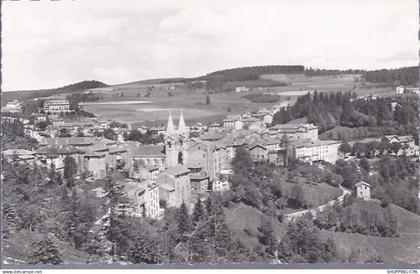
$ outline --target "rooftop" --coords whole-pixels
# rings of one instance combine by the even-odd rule
[[[185,174],[189,174],[190,172],[190,170],[183,166],[179,165],[180,166],[171,167],[167,168],[166,171],[169,174],[176,176],[184,175]]]

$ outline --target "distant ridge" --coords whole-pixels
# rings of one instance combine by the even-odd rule
[[[94,80],[87,80],[71,84],[57,88],[50,89],[28,90],[21,90],[5,92],[2,92],[1,100],[2,106],[9,101],[16,100],[22,100],[40,97],[46,97],[59,94],[65,93],[69,93],[87,90],[88,89],[107,87],[108,85],[102,82]]]

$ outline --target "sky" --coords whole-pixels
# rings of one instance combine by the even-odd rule
[[[2,90],[15,90],[53,88],[85,80],[99,80],[111,85],[145,79],[167,77],[195,77],[221,69],[245,66],[264,65],[302,65],[309,67],[339,69],[355,68],[366,69],[394,68],[417,65],[419,44],[418,38],[419,22],[417,0],[204,0],[63,0],[59,1],[2,1]]]

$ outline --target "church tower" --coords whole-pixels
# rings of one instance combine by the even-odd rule
[[[169,115],[166,132],[165,139],[166,167],[174,167],[180,165],[186,166],[188,162],[188,152],[189,136],[189,132],[188,128],[185,124],[182,111],[181,109],[178,127],[178,129],[175,129],[172,119],[172,114],[169,110]]]

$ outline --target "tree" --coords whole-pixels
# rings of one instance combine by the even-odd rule
[[[197,198],[197,199],[192,215],[192,220],[194,224],[196,224],[201,221],[204,217],[204,208],[201,202],[200,198]]]
[[[360,160],[359,164],[362,170],[367,174],[368,174],[370,170],[370,166],[369,161],[365,158],[367,157],[362,157]]]
[[[253,164],[253,163],[252,159],[248,150],[241,146],[235,149],[235,156],[232,160],[232,166],[235,173],[242,174],[246,174],[250,171]]]
[[[69,188],[73,187],[74,183],[74,177],[77,171],[77,166],[76,162],[74,158],[70,156],[66,156],[64,159],[64,178],[67,180],[67,184]]]
[[[177,211],[176,217],[177,223],[177,229],[178,233],[181,238],[182,239],[185,234],[186,233],[191,229],[191,225],[187,207],[186,207],[185,203],[182,203],[180,207]]]
[[[208,93],[206,96],[206,101],[205,99],[206,105],[210,105],[211,101],[210,96]]]
[[[282,137],[281,141],[281,145],[284,149],[285,153],[284,158],[284,163],[283,163],[285,167],[288,167],[289,163],[289,156],[290,142],[288,137],[285,133]]]
[[[45,238],[41,240],[33,243],[32,246],[33,251],[30,255],[28,259],[28,263],[31,264],[39,264],[37,263],[48,264],[57,265],[62,263],[62,260],[59,253],[58,249],[54,244],[48,237],[43,237]]]
[[[266,246],[266,251],[269,255],[274,256],[277,246],[277,239],[273,228],[272,223],[267,217],[263,217],[261,221],[259,228],[258,228],[262,235],[260,238],[260,242],[264,245]]]
[[[303,216],[296,221],[290,223],[287,229],[286,235],[282,238],[278,247],[278,255],[280,260],[290,263],[315,263],[320,262],[327,263],[335,261],[337,256],[336,251],[336,246],[333,240],[329,239],[325,242],[320,238],[319,230],[315,227],[313,225],[311,216]]]
[[[358,157],[360,157],[366,153],[366,146],[365,144],[360,142],[356,142],[356,144],[355,142],[352,149],[352,153]]]
[[[302,187],[299,185],[294,185],[291,190],[291,193],[288,202],[289,206],[293,208],[300,208],[304,206],[304,196]]]
[[[339,151],[340,151],[345,154],[351,153],[352,151],[352,147],[346,142],[342,143],[339,147]]]
[[[394,142],[390,143],[390,150],[396,155],[398,155],[398,153],[402,146],[399,142]]]

